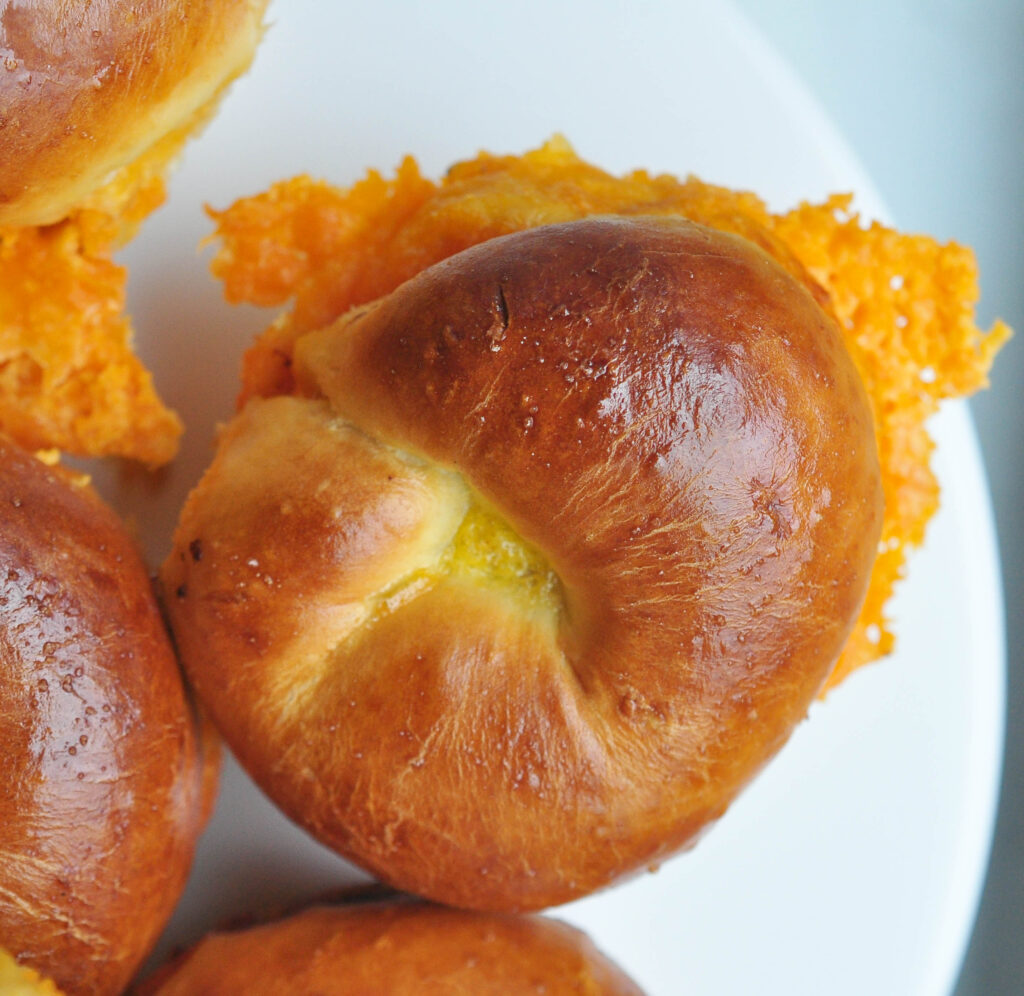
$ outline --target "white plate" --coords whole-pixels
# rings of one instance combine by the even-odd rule
[[[521,152],[560,130],[585,157],[618,172],[638,165],[757,190],[779,207],[853,188],[865,213],[882,213],[871,186],[810,98],[729,6],[707,1],[656,5],[583,2],[352,4],[291,0],[272,7],[272,25],[252,73],[237,84],[208,133],[190,147],[173,183],[171,203],[150,221],[124,259],[131,267],[130,303],[143,355],[188,427],[180,460],[155,480],[127,469],[100,482],[119,508],[139,523],[153,564],[164,555],[177,509],[210,457],[214,425],[232,410],[240,352],[270,316],[224,305],[196,245],[210,230],[201,203],[220,205],[303,170],[348,185],[370,165],[389,170],[411,151],[432,176],[479,149]],[[939,994],[950,990],[968,933],[987,856],[1002,742],[1003,638],[991,518],[975,440],[964,408],[953,406],[936,424],[945,504],[896,604],[898,655],[852,678],[813,713],[781,755],[696,850],[631,883],[558,911],[582,927],[652,994],[847,993]],[[308,896],[360,877],[280,817],[229,763],[217,814],[201,846],[189,889],[158,954],[232,916]]]

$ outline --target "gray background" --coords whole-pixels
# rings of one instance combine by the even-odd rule
[[[858,3],[795,3],[790,0],[736,0],[737,4],[794,68],[830,115],[872,177],[899,227],[969,244],[978,255],[983,283],[978,320],[985,327],[1000,316],[1018,331],[998,359],[990,391],[971,402],[987,469],[999,535],[1007,615],[1008,677],[1006,756],[993,852],[978,919],[956,992],[958,996],[1024,993],[1024,681],[1024,523],[1018,498],[1024,478],[1024,391],[1024,80],[1024,0],[862,0]]]

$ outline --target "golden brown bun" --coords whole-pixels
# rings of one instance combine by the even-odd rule
[[[486,242],[423,272],[377,303],[298,341],[296,379],[304,396],[252,401],[226,429],[210,469],[187,503],[162,578],[185,668],[229,743],[255,778],[293,819],[389,884],[453,905],[494,910],[539,909],[598,889],[691,843],[786,740],[825,680],[857,614],[877,545],[882,503],[872,421],[860,382],[835,325],[805,286],[750,242],[677,219],[603,219],[544,227]]]
[[[123,989],[159,934],[183,888],[197,838],[211,801],[211,766],[143,565],[116,516],[89,489],[0,439],[0,757],[0,946],[71,994],[117,993]]]
[[[583,933],[560,922],[541,917],[467,913],[416,902],[394,901],[346,907],[315,907],[280,922],[239,931],[213,934],[140,989],[147,996],[230,996],[253,992],[268,996],[314,993],[330,996],[523,996],[529,994],[611,996],[642,996],[641,990],[595,948]]]
[[[162,136],[187,125],[235,77],[247,67],[260,34],[265,0],[70,0],[24,0],[5,6],[0,23],[0,154],[0,226],[44,225],[61,219],[120,168],[134,160]]]

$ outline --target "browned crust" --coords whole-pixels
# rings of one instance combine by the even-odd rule
[[[182,126],[248,66],[260,34],[265,0],[69,0],[27,0],[4,5],[0,17],[0,226],[40,225],[59,221],[121,167],[134,160],[161,137]]]
[[[860,606],[877,545],[882,505],[873,425],[862,386],[837,329],[804,286],[752,243],[676,219],[605,218],[537,229],[484,243],[429,269],[378,303],[298,342],[296,371],[301,397],[251,402],[226,432],[217,459],[185,509],[164,575],[172,623],[193,682],[244,765],[295,820],[390,884],[451,904],[486,909],[537,909],[602,887],[690,843],[790,736],[833,666]],[[553,610],[501,581],[422,574],[471,501],[488,508],[545,558],[559,578]]]
[[[183,888],[197,838],[210,803],[213,759],[200,743],[195,719],[141,559],[115,515],[87,488],[0,439],[0,754],[4,759],[0,785],[0,941],[21,962],[54,979],[67,994],[120,993],[156,939]]]
[[[140,996],[226,996],[257,991],[268,996],[315,992],[324,996],[524,996],[528,994],[612,996],[642,996],[640,989],[600,952],[583,933],[559,921],[536,916],[472,914],[416,902],[394,901],[350,907],[316,907],[275,923],[235,932],[214,933],[140,989]]]

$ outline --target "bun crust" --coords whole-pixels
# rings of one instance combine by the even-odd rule
[[[536,909],[568,901],[661,860],[695,839],[786,740],[822,686],[858,612],[877,545],[882,505],[873,426],[864,391],[836,327],[805,286],[761,250],[741,239],[677,219],[602,218],[540,228],[486,242],[425,271],[385,298],[298,342],[295,373],[301,396],[251,401],[225,431],[212,466],[186,505],[162,578],[179,650],[195,687],[240,760],[286,812],[325,842],[392,885],[453,905],[492,910]]]
[[[4,759],[0,782],[0,944],[26,965],[55,980],[68,995],[121,992],[156,939],[183,888],[199,832],[212,801],[215,758],[197,725],[145,569],[118,519],[90,490],[0,439],[0,754]]]
[[[0,89],[0,226],[40,225],[59,221],[120,169],[175,129],[192,127],[195,118],[227,84],[247,68],[260,35],[264,0],[74,0],[68,4],[49,0],[26,0],[5,5],[0,23],[0,51],[3,55]]]
[[[182,959],[141,988],[142,996],[216,996],[258,991],[266,996],[291,996],[297,992],[339,996],[439,996],[460,994],[514,996],[543,993],[555,996],[584,993],[594,996],[642,996],[641,990],[599,952],[584,934],[558,921],[535,916],[521,917],[467,913],[420,903],[399,901],[347,907],[316,907],[279,922],[242,931],[210,935]]]

